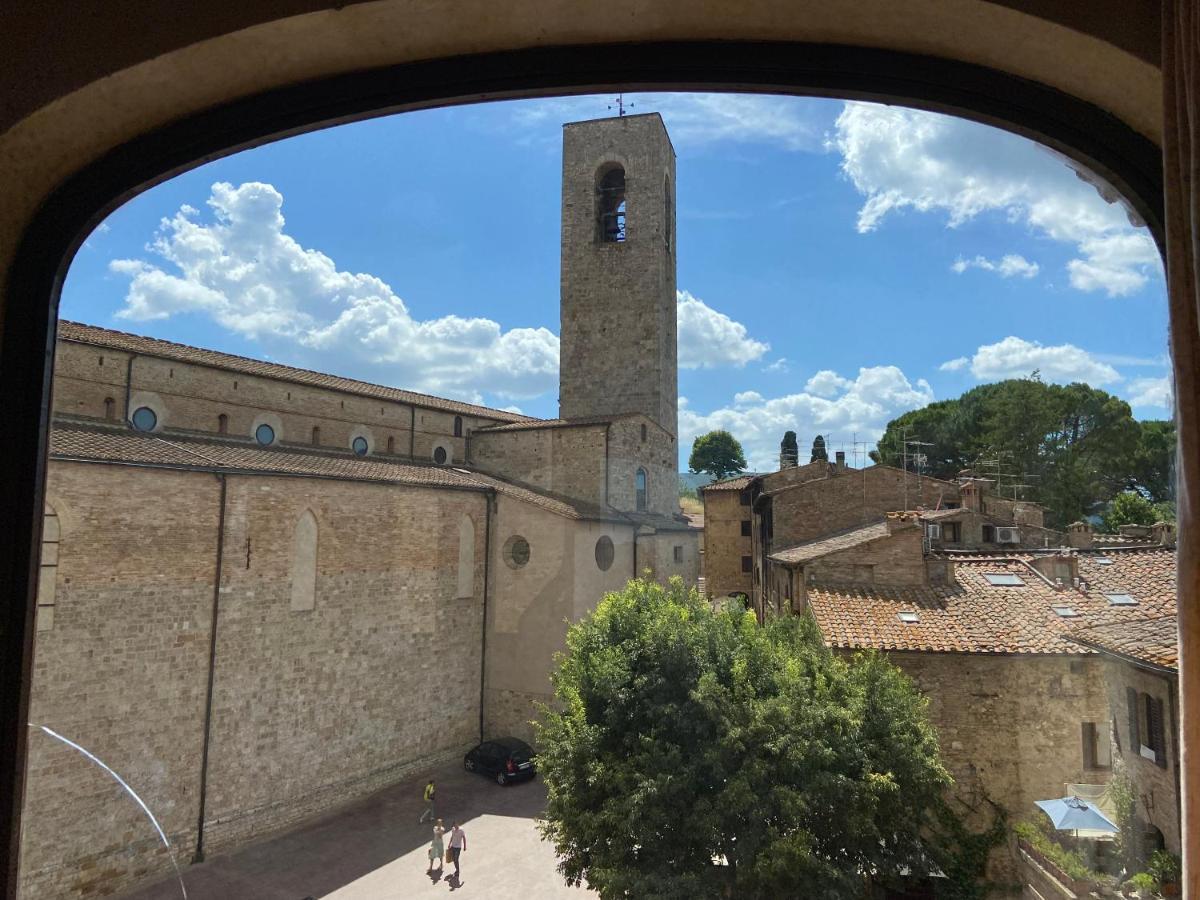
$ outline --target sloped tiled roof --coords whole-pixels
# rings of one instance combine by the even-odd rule
[[[1163,668],[1178,670],[1178,625],[1176,616],[1170,615],[1140,621],[1122,622],[1079,629],[1073,632],[1074,639],[1084,645]]]
[[[1091,570],[1115,568],[1088,563],[1086,554],[1080,554],[1081,578],[1089,583],[1087,592],[1070,586],[1058,591],[1020,556],[955,556],[955,584],[915,588],[890,588],[864,585],[810,584],[807,591],[809,606],[828,644],[843,648],[990,653],[1077,654],[1083,649],[1070,638],[1074,629],[1100,625],[1124,626],[1175,613],[1174,593],[1165,591],[1167,566],[1173,571],[1173,550],[1131,551],[1121,567],[1098,577]],[[1024,582],[1023,586],[994,586],[984,576],[990,573],[1017,574]],[[1129,593],[1139,601],[1135,606],[1113,606],[1105,593]],[[1066,619],[1053,611],[1054,606],[1070,606],[1077,615]],[[899,612],[917,612],[918,622],[908,624],[899,619]]]
[[[757,476],[751,475],[744,475],[713,482],[701,486],[698,490],[706,492],[711,491],[731,491],[735,490],[740,491],[747,487]]]
[[[819,539],[808,541],[772,554],[769,558],[773,561],[789,565],[801,564],[835,552],[849,549],[887,537],[889,532],[886,521],[852,529]]]
[[[459,414],[478,416],[504,422],[537,422],[532,417],[420,393],[292,367],[94,326],[64,320],[59,322],[58,339],[222,369],[239,373],[335,390],[372,398],[404,403]]]

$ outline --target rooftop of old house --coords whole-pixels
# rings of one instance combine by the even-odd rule
[[[746,488],[758,476],[752,475],[741,475],[730,478],[712,482],[702,486],[697,490],[702,493],[726,491],[740,491]]]
[[[1081,644],[1109,654],[1153,667],[1177,671],[1179,651],[1178,640],[1178,623],[1176,615],[1165,615],[1141,621],[1115,623],[1078,629],[1073,634],[1073,639]]]
[[[807,586],[807,603],[828,645],[840,648],[1014,654],[1076,654],[1094,649],[1075,642],[1072,634],[1083,628],[1109,627],[1114,635],[1149,621],[1175,617],[1175,550],[1161,547],[1074,551],[984,553],[941,555],[953,567],[948,584],[911,587],[823,582],[818,573]],[[1049,554],[1072,560],[1077,567],[1079,581],[1059,584],[1048,579],[1034,565]]]
[[[802,543],[770,555],[768,559],[787,565],[798,565],[833,553],[858,547],[888,537],[890,533],[886,520],[880,522],[839,532],[828,536]]]

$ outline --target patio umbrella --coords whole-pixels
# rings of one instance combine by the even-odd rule
[[[1063,798],[1039,801],[1035,801],[1035,805],[1048,815],[1054,827],[1058,830],[1083,830],[1110,833],[1119,832],[1119,827],[1109,819],[1095,806],[1073,796]]]

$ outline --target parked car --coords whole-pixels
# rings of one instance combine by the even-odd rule
[[[464,768],[468,771],[481,773],[494,778],[498,784],[502,786],[514,781],[533,778],[536,773],[533,750],[527,743],[512,737],[503,737],[484,742],[468,752],[464,758]]]

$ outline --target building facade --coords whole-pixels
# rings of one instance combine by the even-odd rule
[[[30,721],[81,745],[123,776],[160,820],[180,863],[230,848],[458,755],[483,736],[532,736],[533,703],[550,699],[549,673],[567,627],[634,576],[698,580],[700,539],[677,508],[673,154],[661,120],[654,115],[567,125],[564,130],[563,418],[551,421],[74,323],[60,324]],[[42,898],[103,896],[170,869],[170,860],[140,810],[100,768],[38,726],[31,740],[22,844],[22,896]],[[625,177],[619,204],[596,191]],[[634,354],[628,334],[611,324],[633,322],[639,329]],[[612,237],[619,206],[620,241]]]

